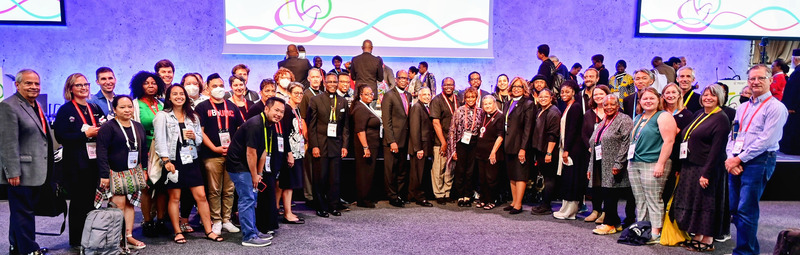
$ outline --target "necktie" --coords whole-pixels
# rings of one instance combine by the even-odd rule
[[[405,113],[408,114],[408,106],[407,99],[405,93],[401,93],[401,100],[402,100]]]

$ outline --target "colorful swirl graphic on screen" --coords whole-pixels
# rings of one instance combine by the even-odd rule
[[[475,17],[462,17],[440,25],[428,15],[420,11],[408,9],[393,9],[382,14],[371,21],[367,21],[351,16],[331,16],[334,8],[332,1],[328,0],[327,6],[311,5],[307,7],[305,1],[291,0],[280,6],[274,13],[274,19],[277,26],[272,28],[252,25],[236,25],[230,19],[226,19],[226,23],[233,28],[226,31],[226,36],[239,34],[251,42],[260,42],[272,36],[276,36],[285,40],[297,43],[304,43],[309,42],[317,38],[334,39],[334,40],[355,38],[363,34],[371,29],[390,39],[401,41],[418,41],[440,33],[450,40],[458,44],[466,46],[478,46],[488,44],[488,38],[478,41],[469,41],[458,38],[448,32],[448,27],[465,22],[476,22],[490,26],[487,20]],[[428,22],[431,26],[431,30],[421,35],[406,37],[394,35],[389,31],[382,30],[379,23],[389,17],[402,14],[411,15]],[[326,28],[335,28],[345,21],[350,21],[346,24],[352,24],[354,20],[364,26],[345,31],[326,32]],[[267,31],[262,35],[254,36],[249,31]]]
[[[707,30],[733,30],[750,23],[764,31],[783,31],[788,30],[800,24],[800,18],[794,13],[784,7],[776,6],[769,6],[758,9],[748,16],[741,13],[729,11],[721,11],[723,1],[719,0],[716,4],[708,3],[703,3],[699,0],[687,1],[681,4],[674,19],[648,19],[642,13],[640,27],[652,26],[652,28],[662,32],[676,27],[686,32],[695,33],[701,32]],[[766,26],[753,20],[763,15],[766,18],[773,17],[779,13],[789,15],[794,19],[793,23],[782,24],[779,26]],[[682,13],[691,13],[696,14],[696,17],[685,17]],[[719,20],[726,20],[724,23]],[[730,17],[736,17],[735,20]]]
[[[28,4],[43,4],[43,0],[34,1],[24,0],[19,1],[15,0],[9,0],[10,4],[3,4],[3,6],[11,6],[4,9],[0,9],[0,20],[6,14],[11,12],[15,10],[20,10],[28,16],[34,19],[43,20],[48,20],[55,19],[61,17],[61,13],[51,14],[39,13],[35,13],[30,10],[23,5],[25,2],[31,2]],[[54,2],[58,5],[59,0],[45,0]]]

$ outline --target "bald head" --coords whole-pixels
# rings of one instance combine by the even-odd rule
[[[373,45],[371,40],[364,40],[362,44],[362,50],[365,52],[370,52],[371,54],[373,47]]]
[[[293,44],[291,44],[287,46],[287,55],[291,57],[295,57],[299,56],[299,54],[297,46]]]

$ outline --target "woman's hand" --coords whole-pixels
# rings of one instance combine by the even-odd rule
[[[552,156],[550,155],[546,155],[544,159],[544,162],[547,163],[551,163],[552,161]]]
[[[659,178],[663,176],[664,170],[664,165],[662,164],[657,163],[655,166],[653,175],[655,178]]]
[[[562,156],[562,160],[564,164],[567,164],[568,163],[568,159],[569,155],[568,151],[563,151]]]
[[[193,130],[186,130],[186,139],[189,140],[195,140],[196,136],[195,138],[195,132],[194,134]]]
[[[175,167],[173,163],[171,161],[167,161],[169,162],[165,163],[164,168],[171,173],[175,171]]]
[[[520,163],[524,164],[526,160],[526,154],[525,150],[520,150],[518,154],[518,159],[520,162]]]
[[[704,189],[707,188],[709,184],[709,180],[707,178],[703,177],[702,176],[699,180],[699,182],[700,186]]]
[[[489,157],[489,161],[491,165],[493,165],[497,162],[495,153],[492,153]]]
[[[98,133],[99,129],[99,127],[90,127],[84,132],[87,138],[96,137]]]
[[[457,153],[454,152],[453,155],[452,159],[453,157],[453,160],[458,160]]]
[[[590,180],[591,180],[591,172],[589,171],[587,171],[587,179]]]
[[[101,178],[100,181],[100,188],[108,188],[109,186],[109,179],[107,178]]]
[[[371,155],[370,150],[365,148],[364,151],[364,156],[362,157],[367,158],[371,157]]]
[[[619,174],[620,170],[619,168],[612,168],[612,174],[615,175]]]

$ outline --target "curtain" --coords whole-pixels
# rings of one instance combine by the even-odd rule
[[[772,65],[770,64],[779,58],[790,61],[791,57],[792,50],[800,48],[800,41],[788,41],[770,40],[766,47],[766,51],[768,58],[767,65]],[[760,63],[761,56],[761,52],[763,47],[759,45],[761,40],[756,40],[752,42],[754,46],[753,54],[751,60],[751,64],[756,64]]]

